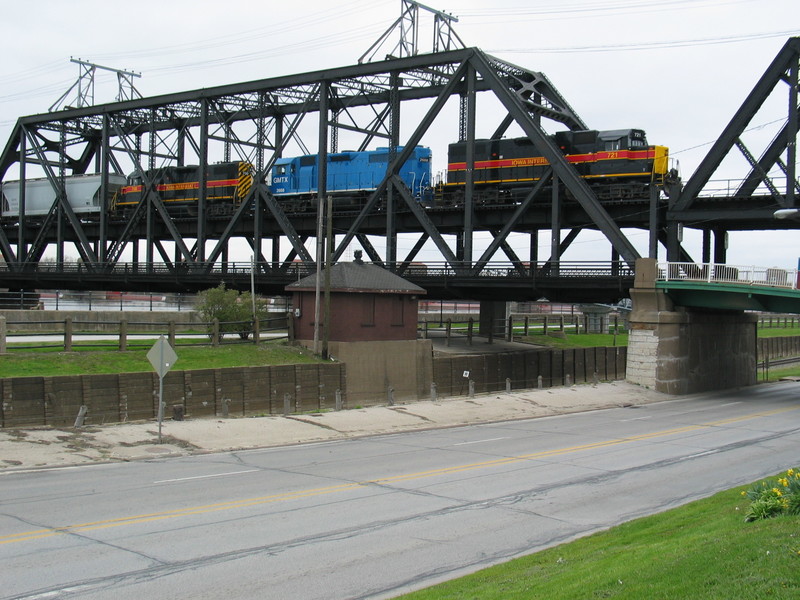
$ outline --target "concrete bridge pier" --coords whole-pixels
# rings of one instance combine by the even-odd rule
[[[630,290],[634,309],[631,313],[626,372],[628,381],[669,394],[686,394],[734,388],[755,384],[757,375],[756,325],[758,316],[743,311],[690,308],[675,306],[665,292],[656,287],[657,264],[655,259],[644,258],[636,261],[634,288]]]

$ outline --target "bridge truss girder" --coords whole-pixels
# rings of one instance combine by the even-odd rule
[[[215,261],[226,256],[229,242],[235,237],[248,240],[258,263],[283,268],[297,256],[304,262],[315,261],[305,246],[309,235],[270,193],[265,182],[274,163],[289,147],[322,155],[319,164],[325,165],[324,155],[337,151],[338,132],[360,135],[362,150],[375,139],[386,140],[395,151],[384,180],[349,224],[332,254],[339,259],[351,241],[366,241],[362,225],[379,211],[385,220],[386,264],[407,265],[422,246],[418,244],[404,259],[397,256],[397,211],[411,212],[425,241],[431,240],[448,263],[468,272],[478,270],[500,249],[513,261],[519,261],[506,241],[524,210],[507,227],[492,229],[492,248],[473,264],[472,235],[481,228],[468,184],[458,248],[453,250],[424,208],[412,197],[398,176],[400,167],[440,116],[443,107],[453,97],[461,98],[458,137],[474,145],[478,93],[493,94],[507,113],[481,115],[481,120],[496,119],[499,136],[515,121],[552,165],[553,180],[575,197],[592,222],[583,225],[601,230],[621,257],[631,264],[639,256],[597,198],[547,136],[541,121],[557,122],[573,130],[588,128],[546,77],[469,48],[296,75],[67,110],[20,118],[0,158],[0,178],[25,180],[36,169],[43,172],[57,194],[48,216],[34,224],[23,217],[11,237],[7,228],[0,229],[0,251],[11,269],[25,270],[40,260],[47,245],[55,243],[62,262],[64,243],[75,243],[85,269],[102,272],[120,261],[124,252],[144,240],[148,265],[158,256],[174,268],[211,269]],[[255,184],[221,230],[212,228],[207,214],[205,174],[201,176],[198,204],[193,224],[179,223],[171,217],[154,184],[152,170],[163,166],[208,165],[216,158],[227,161],[234,158],[252,163],[256,169]],[[64,189],[64,178],[93,171],[103,174],[103,190],[107,190],[109,175],[137,173],[146,191],[130,220],[114,224],[102,210],[99,222],[85,222],[70,209]],[[417,99],[432,102],[429,109],[411,133],[401,138],[401,105]],[[275,231],[292,246],[287,258],[266,262],[262,250],[267,222],[274,242]],[[325,169],[319,169],[319,196],[325,196]],[[170,262],[163,241],[175,243],[175,255]],[[384,194],[388,201],[385,208],[377,206]]]
[[[715,255],[715,262],[725,262],[725,251],[722,242],[726,231],[732,229],[751,229],[756,222],[768,224],[775,209],[796,207],[800,188],[796,170],[798,126],[800,119],[800,105],[798,99],[800,52],[800,38],[796,37],[788,40],[767,68],[690,178],[678,193],[671,194],[664,233],[668,260],[682,260],[688,256],[680,246],[678,237],[679,223],[696,226],[706,231],[713,231],[718,239]],[[784,123],[778,134],[758,157],[742,140],[742,136],[760,109],[775,90],[784,85],[788,88],[787,111]],[[712,199],[699,196],[724,160],[735,147],[745,159],[750,170],[732,197],[739,205],[736,211],[731,204],[722,208]],[[777,182],[769,173],[775,166],[783,176],[784,183]]]

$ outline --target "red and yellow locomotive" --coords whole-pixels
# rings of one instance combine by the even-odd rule
[[[558,132],[551,138],[600,199],[606,201],[644,199],[649,198],[649,184],[663,184],[669,172],[667,147],[648,145],[644,131],[636,129],[604,131],[591,130]],[[522,200],[532,186],[544,175],[548,163],[528,138],[476,140],[474,156],[474,179],[477,203],[513,204]],[[457,204],[463,193],[466,177],[466,141],[449,145],[446,182],[438,189],[437,200],[445,204]]]

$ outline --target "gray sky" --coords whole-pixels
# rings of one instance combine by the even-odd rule
[[[588,125],[595,129],[645,128],[650,143],[667,145],[687,179],[787,38],[800,35],[800,4],[795,0],[626,0],[431,0],[426,4],[460,18],[454,27],[464,42],[520,66],[544,72]],[[321,0],[293,3],[246,0],[185,0],[122,2],[110,0],[5,0],[0,28],[0,76],[0,136],[3,144],[17,116],[44,112],[77,79],[78,67],[68,61],[72,57],[142,73],[135,85],[146,96],[352,64],[400,14],[400,0],[342,0],[335,5]],[[796,232],[731,233],[728,263],[796,268],[800,249],[800,234]],[[758,155],[785,118],[789,93],[781,89],[754,120],[744,140]],[[597,241],[603,236],[592,232],[581,235],[565,258],[575,260],[606,259],[610,254]],[[734,157],[720,168],[718,186],[745,174],[741,159]],[[98,74],[96,102],[112,101],[116,92],[115,80]],[[423,140],[434,149],[436,168],[443,168],[448,134],[441,131],[436,139]],[[685,244],[696,259],[700,259],[699,236],[689,232]],[[632,241],[644,255],[647,244],[647,232],[629,232]],[[545,255],[550,242],[543,239],[540,255]]]

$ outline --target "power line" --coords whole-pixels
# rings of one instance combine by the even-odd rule
[[[785,31],[768,32],[720,37],[683,40],[669,40],[650,42],[640,42],[625,44],[616,43],[607,45],[581,46],[526,48],[509,48],[488,50],[492,53],[521,53],[526,54],[530,53],[543,54],[553,53],[557,54],[568,53],[635,51],[636,50],[668,49],[673,48],[706,45],[736,43],[761,39],[766,39],[780,37],[790,37],[798,34],[798,30],[789,30]]]

